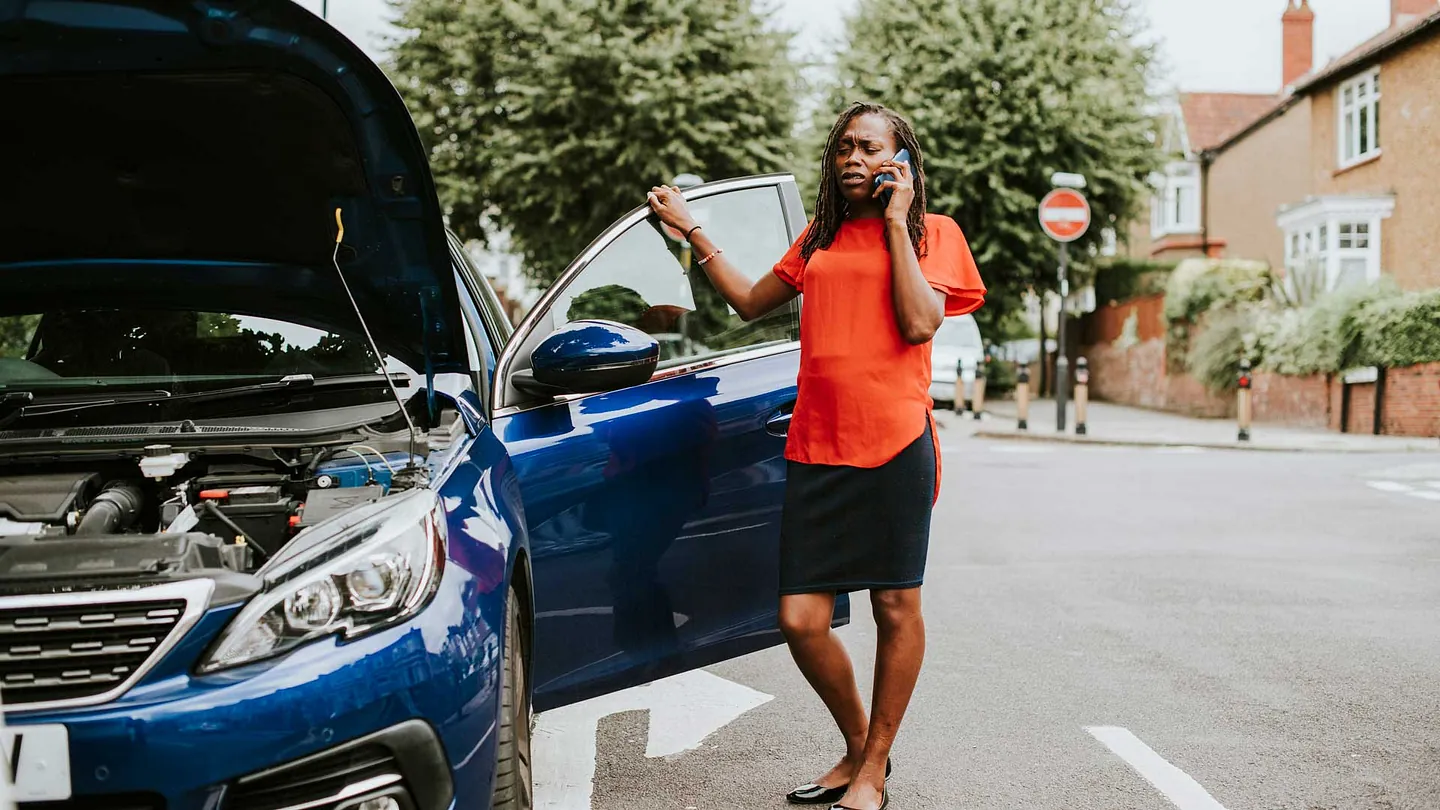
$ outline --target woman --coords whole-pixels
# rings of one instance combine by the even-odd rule
[[[940,465],[930,400],[930,341],[946,315],[970,313],[982,306],[985,292],[964,236],[952,218],[927,213],[922,152],[906,119],[880,105],[854,104],[838,119],[827,140],[814,219],[773,270],[754,283],[732,266],[690,215],[678,188],[654,187],[647,198],[661,221],[686,234],[713,286],[744,319],[756,319],[803,292],[799,391],[786,446],[788,477],[781,533],[780,625],[798,667],[829,709],[844,739],[847,753],[832,770],[786,796],[794,804],[831,804],[846,810],[873,810],[888,806],[889,753],[921,668],[925,639],[920,599],[932,509],[939,486]],[[847,652],[830,628],[836,594],[869,589],[878,637],[873,716],[867,718]],[[900,149],[908,150],[914,166],[893,160]],[[893,178],[875,188],[875,176],[888,173]]]

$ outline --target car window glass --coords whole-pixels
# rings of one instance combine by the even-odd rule
[[[451,239],[452,254],[459,268],[466,285],[471,292],[474,302],[483,312],[485,331],[493,352],[498,352],[510,338],[514,326],[510,318],[501,306],[488,280],[475,265],[466,249],[457,240]]]
[[[63,309],[0,316],[0,387],[17,383],[33,386],[60,387],[179,383],[197,388],[295,374],[310,374],[317,377],[375,374],[376,366],[370,348],[358,330],[345,333],[279,319],[227,312],[94,307]],[[396,358],[385,357],[386,368],[408,374],[415,373]]]
[[[708,357],[798,340],[798,305],[794,302],[748,324],[731,310],[710,283],[690,246],[651,219],[635,224],[597,255],[557,297],[551,307],[557,324],[586,319],[612,320],[639,328],[656,337],[661,346],[661,365],[677,365]],[[715,244],[725,249],[725,258],[753,281],[768,273],[790,245],[778,191],[773,186],[725,193],[690,202],[690,209]]]
[[[474,351],[482,357],[487,376],[495,373],[497,358],[494,346],[487,334],[490,328],[473,301],[476,297],[472,284],[464,279],[463,274],[457,269],[456,281],[472,294],[461,296],[461,307],[473,337]]]

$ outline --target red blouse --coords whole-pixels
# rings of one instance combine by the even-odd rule
[[[830,247],[815,252],[807,264],[800,255],[801,236],[774,268],[776,275],[804,294],[801,313],[801,357],[797,401],[788,434],[785,458],[803,463],[874,468],[890,461],[923,433],[934,404],[928,393],[931,380],[931,343],[912,345],[905,341],[898,327],[892,295],[892,270],[883,217],[845,221]],[[931,287],[946,294],[946,316],[970,313],[982,306],[986,290],[960,227],[952,218],[927,213],[925,239],[928,249],[918,264]],[[939,484],[939,456],[937,439],[937,492]]]

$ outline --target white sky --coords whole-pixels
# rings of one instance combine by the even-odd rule
[[[1160,45],[1166,85],[1187,90],[1254,92],[1278,92],[1281,79],[1281,16],[1287,0],[1136,0]],[[1342,54],[1385,28],[1389,21],[1389,0],[1310,0],[1316,15],[1316,59],[1318,65]],[[801,56],[824,56],[843,29],[842,15],[855,7],[855,0],[768,0],[782,25],[798,32],[795,49]],[[329,0],[329,20],[378,59],[391,12],[385,0]],[[322,0],[297,0],[318,13]]]

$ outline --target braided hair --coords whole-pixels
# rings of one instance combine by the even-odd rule
[[[888,120],[897,148],[909,150],[914,190],[914,195],[907,219],[908,232],[918,258],[924,255],[925,217],[927,206],[922,154],[915,134],[909,122],[898,113],[879,104],[855,102],[841,114],[829,134],[822,159],[821,176],[813,221],[801,244],[801,256],[807,262],[815,252],[831,245],[848,214],[848,204],[842,195],[836,164],[840,140],[855,118],[871,114],[879,115]]]

